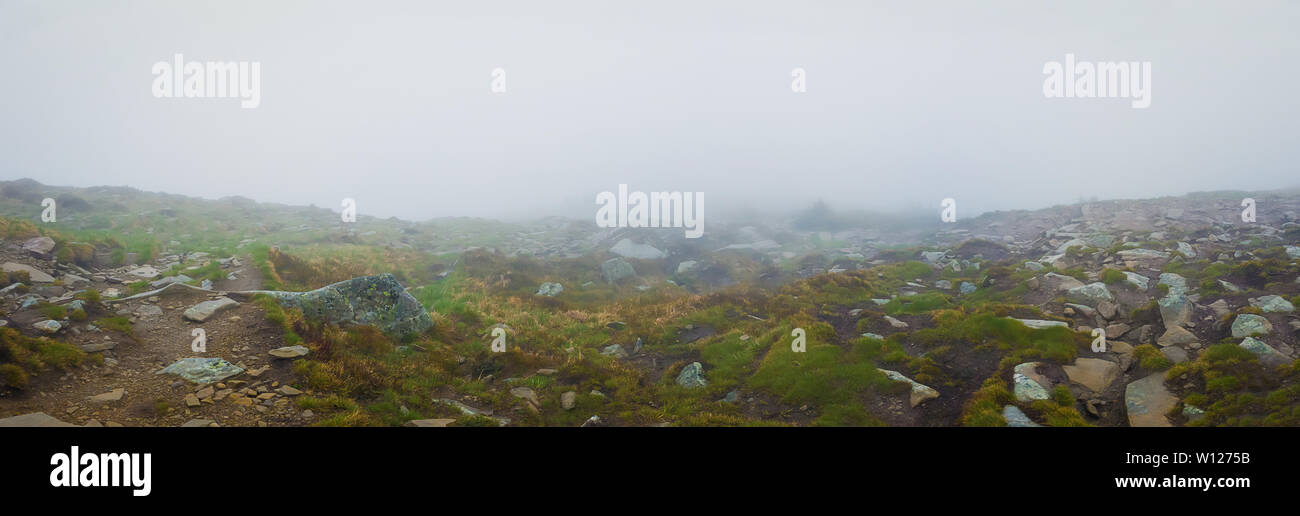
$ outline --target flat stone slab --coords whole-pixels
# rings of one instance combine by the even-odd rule
[[[287,359],[295,358],[305,356],[310,352],[309,348],[299,345],[289,346],[273,349],[268,352],[271,356],[278,358]]]
[[[59,420],[42,412],[37,412],[4,418],[0,418],[0,427],[76,427],[76,425]]]
[[[218,313],[239,306],[238,302],[226,297],[222,297],[215,300],[204,301],[186,310],[182,315],[185,319],[196,322],[204,322]]]
[[[4,272],[15,272],[22,271],[28,273],[30,281],[37,283],[49,283],[54,281],[53,276],[29,265],[12,262],[7,262],[0,266]]]
[[[161,275],[161,271],[151,266],[146,265],[146,266],[137,267],[127,272],[126,274],[144,279],[153,279]]]
[[[1074,364],[1063,366],[1064,371],[1070,380],[1086,387],[1095,392],[1102,392],[1118,378],[1119,372],[1118,364],[1107,360],[1092,358],[1077,358]]]
[[[120,401],[126,393],[125,389],[120,388],[104,393],[87,397],[90,402],[108,403]]]
[[[1130,427],[1169,427],[1173,426],[1164,415],[1179,401],[1164,386],[1164,372],[1157,372],[1127,385],[1125,395],[1125,402]]]
[[[423,419],[407,421],[403,426],[410,427],[446,427],[455,421],[455,419],[443,419]]]
[[[1014,319],[1033,329],[1042,329],[1059,326],[1068,328],[1068,323],[1061,321],[1026,319]]]

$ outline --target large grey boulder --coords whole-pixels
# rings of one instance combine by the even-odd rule
[[[367,325],[372,326],[391,336],[401,338],[422,333],[433,326],[434,322],[420,303],[402,287],[392,274],[386,274],[354,278],[306,292],[260,291],[243,291],[240,295],[265,294],[278,301],[283,307],[300,309],[308,320],[344,326],[355,325]]]
[[[22,244],[23,249],[39,256],[48,257],[56,245],[55,241],[49,237],[45,236],[37,236],[29,239]]]
[[[602,275],[606,282],[615,283],[626,278],[632,277],[636,275],[635,270],[632,265],[622,258],[613,258],[602,263],[601,268]]]

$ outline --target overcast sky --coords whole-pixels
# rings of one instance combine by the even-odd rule
[[[211,198],[238,194],[258,200],[338,208],[342,197],[356,198],[361,214],[419,219],[452,215],[507,217],[552,214],[592,217],[596,194],[627,182],[633,191],[705,191],[708,212],[740,206],[794,210],[819,197],[842,209],[937,209],[941,198],[953,196],[966,216],[984,210],[1044,207],[1089,198],[1140,198],[1216,189],[1267,189],[1295,185],[1300,114],[1296,64],[1300,62],[1300,3],[1285,1],[1138,2],[878,1],[446,1],[0,1],[0,180],[27,177],[58,186],[118,185]],[[238,100],[154,98],[152,66],[179,53],[195,61],[260,61],[261,105],[241,110]],[[1044,67],[1070,53],[1082,61],[1150,61],[1151,107],[1133,110],[1128,99],[1044,98]],[[793,68],[806,69],[806,93],[791,91]],[[507,92],[492,93],[492,69],[504,68]]]

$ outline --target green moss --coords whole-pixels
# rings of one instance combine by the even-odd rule
[[[1101,273],[1100,276],[1101,281],[1108,285],[1112,285],[1121,284],[1127,281],[1127,276],[1120,270],[1109,268],[1104,268]]]
[[[1161,351],[1151,344],[1143,344],[1133,348],[1133,358],[1142,368],[1153,371],[1160,371],[1170,368],[1173,364]]]
[[[66,308],[61,305],[54,305],[52,304],[42,303],[37,306],[37,310],[48,319],[57,320],[61,320],[65,319],[67,315]]]

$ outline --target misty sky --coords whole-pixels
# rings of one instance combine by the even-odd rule
[[[788,211],[819,197],[842,209],[934,209],[943,197],[955,197],[964,215],[992,209],[1037,208],[1089,198],[1140,198],[1216,189],[1264,189],[1295,186],[1300,113],[1296,66],[1300,61],[1300,2],[787,1],[689,2],[251,1],[0,1],[0,180],[30,177],[49,185],[119,185],[212,198],[229,195],[338,209],[342,197],[356,198],[361,214],[416,219],[454,215],[508,217],[554,214],[591,218],[596,194],[628,183],[634,191],[702,191],[713,214],[739,205]],[[236,99],[155,99],[151,66],[177,53],[196,61],[259,61],[261,65],[261,107],[241,110]],[[1044,63],[1063,60],[1067,51],[1086,61],[1151,61],[1152,107],[1134,110],[1127,99],[1048,99],[1042,94]],[[792,68],[807,70],[807,93],[791,92]],[[492,69],[505,68],[507,93],[491,93]]]

